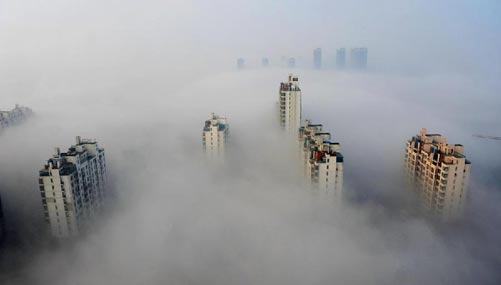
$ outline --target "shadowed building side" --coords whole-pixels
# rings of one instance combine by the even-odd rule
[[[2,242],[4,237],[5,237],[6,231],[4,216],[3,217],[2,200],[0,195],[0,243]]]

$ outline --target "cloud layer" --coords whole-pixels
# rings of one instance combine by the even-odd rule
[[[477,55],[465,58],[477,46],[487,56],[500,42],[492,38],[496,21],[484,5],[496,11],[498,4],[480,4],[473,9],[463,2],[451,13],[439,4],[436,10],[419,5],[386,0],[377,5],[364,3],[344,4],[327,1],[280,1],[272,3],[216,1],[210,5],[199,1],[128,1],[56,1],[43,5],[37,1],[1,1],[0,38],[5,44],[0,49],[0,80],[1,108],[8,109],[17,102],[33,108],[37,116],[25,124],[0,134],[0,188],[9,234],[0,252],[0,280],[2,284],[451,284],[498,284],[501,249],[499,245],[501,216],[497,206],[501,199],[499,173],[499,142],[473,138],[472,134],[501,135],[498,98],[497,65],[488,66]],[[277,130],[275,108],[279,83],[291,70],[279,69],[232,71],[236,56],[259,59],[266,54],[274,61],[282,55],[308,55],[318,44],[326,49],[354,45],[369,46],[370,73],[296,70],[303,92],[303,116],[324,125],[340,143],[345,159],[345,188],[350,199],[341,207],[334,207],[332,201],[310,192],[302,180],[293,142]],[[45,237],[41,203],[37,185],[37,173],[56,146],[67,148],[77,135],[94,138],[106,149],[113,198],[108,212],[90,234],[70,244],[52,243]],[[415,197],[403,187],[401,179],[405,141],[424,127],[444,135],[453,143],[462,143],[472,164],[470,198],[464,220],[456,224],[441,224],[422,217],[415,208]],[[212,111],[230,118],[231,142],[225,166],[210,165],[201,152],[203,122]],[[450,20],[465,16],[458,27],[443,26],[436,12]],[[461,34],[460,27],[476,38],[456,48]],[[471,23],[478,15],[483,15],[481,23]]]

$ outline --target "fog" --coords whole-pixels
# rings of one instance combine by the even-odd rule
[[[0,249],[0,284],[499,284],[501,263],[500,160],[501,144],[497,141],[471,137],[475,134],[501,136],[500,62],[499,4],[493,1],[443,1],[431,4],[414,1],[298,1],[121,1],[0,1],[0,109],[9,109],[17,103],[33,108],[35,116],[25,123],[0,133],[0,192],[8,233]],[[107,210],[88,234],[70,242],[55,242],[48,237],[38,187],[38,171],[58,146],[65,150],[79,136],[96,139],[106,151],[110,197]],[[405,142],[423,127],[447,137],[449,143],[462,143],[472,167],[467,207],[462,219],[453,223],[442,223],[426,217],[418,211],[416,198],[402,183]],[[340,144],[345,159],[344,186],[347,200],[341,205],[312,192],[303,180],[294,142],[278,129],[275,110],[279,84],[290,73],[298,74],[303,94],[303,117],[322,124]],[[202,126],[212,111],[229,118],[230,140],[224,165],[214,165],[202,154]],[[338,71],[327,66],[322,70],[312,70],[310,65],[313,48],[323,47],[325,63],[333,62],[335,48],[365,46],[369,48],[369,64],[367,72]],[[280,56],[302,57],[302,67],[294,69],[279,68]],[[236,57],[245,57],[248,69],[235,70]],[[270,57],[271,68],[259,68],[260,58]]]

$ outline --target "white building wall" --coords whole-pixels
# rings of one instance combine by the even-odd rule
[[[60,153],[58,150],[55,156],[48,161],[45,168],[40,171],[40,188],[45,216],[53,236],[61,238],[75,236],[80,232],[81,227],[86,225],[90,220],[95,219],[102,209],[102,205],[105,198],[106,168],[104,150],[99,148],[96,143],[88,140],[81,141],[77,136],[77,144],[69,149],[67,153]]]
[[[300,152],[305,164],[305,174],[307,182],[311,183],[312,187],[320,192],[325,193],[336,198],[335,200],[341,201],[343,192],[343,157],[341,153],[339,144],[330,142],[331,136],[329,133],[322,132],[322,125],[316,124],[312,124],[307,120],[304,126],[299,129]]]
[[[204,150],[206,154],[209,158],[223,158],[225,154],[225,150],[228,139],[229,133],[229,126],[227,122],[226,118],[220,117],[212,114],[210,119],[206,121],[203,131],[203,144]]]
[[[301,126],[302,116],[301,98],[302,94],[298,82],[298,78],[293,76],[294,75],[289,75],[288,82],[281,83],[279,94],[279,118],[281,127],[286,130],[289,134],[297,135],[298,131]]]
[[[427,134],[424,128],[419,135],[414,137],[407,142],[406,155],[405,162],[408,181],[416,190],[420,198],[422,206],[431,213],[435,214],[446,220],[451,220],[460,216],[463,210],[467,193],[470,168],[470,164],[463,155],[463,147],[459,145],[453,145],[447,144],[445,138],[437,134]]]

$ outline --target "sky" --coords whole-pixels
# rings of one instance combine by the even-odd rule
[[[0,133],[0,190],[8,234],[0,249],[0,284],[405,284],[499,284],[501,213],[497,206],[501,201],[500,142],[475,138],[473,134],[501,136],[500,111],[500,4],[495,1],[231,1],[116,1],[108,0],[70,1],[0,0],[0,109],[9,110],[17,103],[33,108],[35,116],[26,123]],[[78,135],[96,139],[106,152],[111,196],[109,208],[91,232],[74,241],[62,244],[50,240],[46,234],[36,176],[57,145],[66,150]],[[424,128],[447,137],[449,143],[462,143],[472,166],[468,203],[462,220],[448,225],[425,217],[416,209],[416,197],[402,185],[402,168],[406,141]],[[337,208],[329,199],[312,193],[302,178],[293,143],[276,127],[276,105],[279,84],[292,72],[298,75],[303,93],[303,117],[322,124],[340,144],[345,160],[345,188],[347,200]],[[215,167],[203,158],[201,128],[212,111],[228,117],[231,133],[226,165]],[[329,68],[337,48],[368,47],[368,70],[364,72],[339,71]],[[321,46],[326,65],[323,70],[311,70],[312,50]],[[292,70],[279,66],[281,56],[301,58],[301,67]],[[238,71],[235,67],[237,57],[245,57],[248,69]],[[258,66],[262,57],[269,57],[272,65],[268,70]]]

